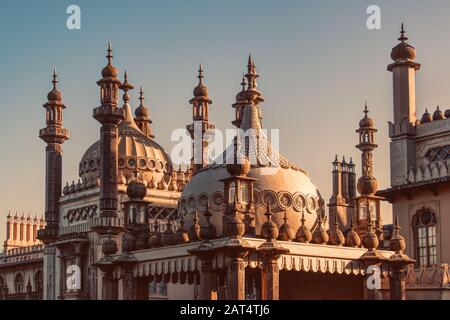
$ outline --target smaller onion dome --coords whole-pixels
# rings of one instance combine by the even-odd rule
[[[360,247],[361,243],[361,240],[358,234],[355,230],[355,226],[352,217],[351,218],[351,228],[346,235],[345,244],[348,247],[353,247],[355,248]]]
[[[189,243],[190,241],[188,232],[184,229],[184,224],[185,224],[183,215],[182,217],[181,215],[180,221],[180,225],[176,232],[177,243],[180,244]]]
[[[111,232],[109,232],[109,234],[108,238],[103,241],[102,246],[102,253],[106,256],[108,256],[113,255],[117,253],[117,245],[116,241],[112,239],[111,234]]]
[[[236,136],[234,143],[234,152],[233,159],[226,159],[227,164],[226,168],[231,177],[232,176],[247,176],[251,169],[251,165],[249,161],[245,155],[241,153],[239,138],[238,140]]]
[[[364,118],[360,120],[359,125],[360,129],[375,129],[375,123],[368,115],[369,112],[368,107],[366,102],[364,111],[365,115]]]
[[[108,45],[108,55],[106,56],[108,59],[108,65],[103,68],[101,73],[103,78],[117,78],[118,74],[118,69],[113,66],[112,65],[112,57],[113,59],[112,52],[112,47],[110,42]]]
[[[329,238],[328,234],[323,227],[322,217],[320,213],[318,215],[318,224],[312,236],[312,242],[316,244],[322,244],[324,245],[328,243],[329,239]]]
[[[397,253],[401,253],[405,250],[406,246],[406,244],[405,240],[400,234],[400,229],[401,229],[398,216],[396,216],[395,227],[395,231],[394,235],[390,240],[390,250],[391,250]]]
[[[122,246],[123,252],[128,253],[129,253],[135,250],[136,248],[136,239],[134,235],[130,232],[127,232],[122,240]]]
[[[136,175],[131,180],[128,184],[127,189],[126,191],[129,198],[132,199],[141,200],[145,197],[147,192],[146,185],[142,180],[137,172]]]
[[[61,91],[59,91],[57,87],[58,81],[58,77],[56,71],[56,69],[54,69],[53,74],[53,79],[52,81],[53,85],[53,89],[48,93],[47,97],[48,101],[61,101],[62,99],[62,95]]]
[[[433,115],[433,121],[435,121],[444,120],[445,118],[444,112],[441,111],[439,106],[437,106],[437,108]]]
[[[363,244],[364,248],[369,249],[367,250],[372,251],[377,248],[378,248],[379,244],[379,240],[377,235],[376,234],[373,230],[373,223],[371,222],[366,233],[363,238]]]
[[[345,238],[342,232],[339,227],[339,223],[336,216],[335,226],[335,230],[332,232],[330,232],[330,244],[338,246],[343,246],[345,242]]]
[[[449,109],[445,111],[445,117],[448,119],[450,119],[450,109]]]
[[[306,225],[305,223],[306,219],[305,220],[304,212],[302,212],[302,216],[301,223],[302,223],[296,234],[296,241],[302,243],[309,243],[312,239],[312,234],[310,230]]]
[[[371,176],[369,177],[365,176],[361,176],[358,181],[357,186],[358,192],[362,195],[372,195],[376,193],[378,189],[378,182],[375,177]]]
[[[203,73],[203,68],[201,64],[200,63],[199,70],[199,76],[198,74],[199,84],[194,88],[193,93],[194,97],[203,97],[208,98],[208,89],[207,87],[203,85],[202,80],[204,78]]]
[[[266,213],[267,221],[262,225],[261,230],[261,236],[267,240],[268,241],[272,241],[278,238],[279,234],[279,232],[277,224],[273,221],[272,220],[272,216],[273,214],[271,210],[270,204],[268,204]]]
[[[287,213],[285,210],[284,219],[283,217],[284,222],[281,226],[279,230],[279,235],[278,240],[283,241],[289,241],[289,242],[295,239],[296,235],[295,232],[290,226],[287,222],[288,218],[287,217]]]
[[[401,41],[398,45],[393,48],[391,53],[391,57],[393,61],[406,60],[413,61],[416,57],[416,52],[415,48],[407,43],[405,42],[409,39],[405,36],[406,31],[404,30],[404,26],[402,23],[401,30],[401,35],[399,39],[397,40]]]
[[[432,116],[428,111],[428,109],[426,109],[426,110],[422,117],[421,122],[422,123],[429,123],[433,121],[433,117]]]
[[[137,109],[136,107],[135,113],[135,116],[138,117],[148,118],[149,112],[148,113],[148,109],[144,104],[144,95],[143,86],[141,86],[140,89],[140,97],[139,95],[140,104]]]

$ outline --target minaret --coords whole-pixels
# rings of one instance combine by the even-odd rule
[[[415,72],[420,70],[421,65],[414,62],[416,55],[416,49],[406,42],[408,39],[405,35],[404,25],[402,23],[400,35],[402,35],[397,39],[401,42],[391,50],[391,57],[394,62],[388,66],[388,71],[393,73],[394,105],[394,126],[400,123],[407,118],[407,122],[414,125],[416,121],[415,80]]]
[[[212,131],[215,127],[210,123],[208,118],[209,110],[209,106],[212,102],[208,95],[208,88],[203,83],[203,68],[200,64],[198,77],[199,82],[193,91],[194,98],[189,101],[192,106],[192,111],[193,123],[188,125],[186,128],[190,134],[193,140],[192,145],[192,154],[191,167],[194,171],[194,172],[209,164],[209,158],[208,145]]]
[[[400,43],[392,49],[391,57],[394,62],[388,66],[387,70],[393,73],[393,102],[394,118],[393,123],[389,122],[389,133],[391,140],[391,185],[394,186],[406,183],[408,172],[410,167],[416,167],[415,144],[413,137],[415,132],[416,118],[415,76],[416,71],[420,70],[421,65],[415,62],[416,54],[415,48],[408,44],[403,24],[401,30]]]
[[[375,144],[374,135],[377,131],[373,120],[368,117],[368,108],[366,103],[364,112],[365,114],[364,118],[360,121],[358,130],[355,131],[359,134],[359,143],[356,147],[362,152],[362,176],[358,179],[357,188],[361,196],[357,198],[357,231],[360,235],[364,235],[366,232],[368,227],[375,222],[371,219],[374,218],[376,223],[376,232],[379,237],[382,234],[381,225],[380,200],[384,200],[383,199],[375,195],[378,188],[378,183],[373,174],[373,150],[377,148],[377,145]]]
[[[68,129],[63,128],[63,110],[65,106],[62,102],[62,93],[57,89],[58,79],[55,69],[53,75],[53,88],[47,95],[48,101],[43,105],[46,110],[46,127],[39,131],[39,137],[47,143],[46,152],[46,181],[45,204],[45,219],[47,224],[44,230],[39,232],[39,239],[46,244],[50,244],[57,241],[59,229],[59,208],[58,203],[62,190],[62,144],[69,139]]]
[[[95,119],[101,123],[100,138],[101,166],[100,175],[100,217],[116,217],[118,206],[118,192],[117,188],[118,168],[118,125],[124,117],[122,109],[117,106],[119,97],[119,88],[121,84],[117,78],[118,72],[116,68],[112,65],[112,53],[111,44],[109,44],[107,58],[109,63],[102,69],[102,77],[97,83],[100,87],[100,97],[101,105],[94,109],[93,115]]]
[[[349,223],[348,214],[349,216],[347,199],[344,196],[344,187],[347,188],[349,173],[346,171],[345,174],[346,183],[342,182],[344,178],[342,170],[347,170],[347,164],[344,159],[344,161],[339,161],[337,154],[332,164],[333,169],[332,174],[332,195],[328,204],[329,210],[330,221],[337,221],[343,230],[347,229],[349,227]]]
[[[142,85],[140,88],[140,95],[139,97],[140,103],[139,107],[135,110],[135,116],[134,120],[136,124],[142,132],[146,135],[151,138],[155,138],[152,132],[151,126],[150,126],[152,122],[149,116],[148,108],[144,105],[144,93]]]

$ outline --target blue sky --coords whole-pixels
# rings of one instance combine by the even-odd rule
[[[331,189],[331,162],[336,154],[354,157],[360,172],[360,154],[355,148],[357,141],[356,130],[366,99],[379,129],[377,140],[380,146],[375,155],[375,173],[382,187],[389,186],[389,143],[386,124],[392,117],[392,101],[391,74],[386,71],[391,48],[396,44],[401,22],[405,22],[410,41],[418,50],[418,61],[424,65],[417,78],[417,103],[419,117],[427,107],[433,111],[437,105],[447,106],[450,99],[450,70],[449,57],[450,2],[435,0],[432,6],[427,2],[410,0],[384,1],[347,0],[285,1],[252,0],[246,1],[99,1],[20,1],[3,1],[0,5],[0,151],[0,241],[4,232],[4,216],[10,211],[44,213],[44,195],[45,144],[37,137],[39,129],[45,126],[43,104],[50,89],[50,75],[54,66],[58,71],[65,104],[64,125],[70,130],[71,138],[64,146],[63,183],[78,178],[78,163],[84,152],[99,137],[99,125],[92,117],[92,109],[99,104],[97,81],[105,61],[107,42],[112,41],[114,52],[114,64],[123,72],[127,68],[130,81],[137,87],[143,84],[157,141],[169,150],[174,143],[169,140],[172,129],[184,127],[190,120],[190,100],[196,81],[196,71],[200,62],[204,65],[205,77],[213,103],[210,113],[211,120],[220,129],[230,128],[233,115],[231,105],[237,92],[248,54],[253,54],[260,75],[259,86],[266,100],[262,105],[265,128],[281,128],[281,153],[308,171],[328,202]],[[369,31],[366,26],[366,8],[373,3],[381,7],[382,30]],[[81,7],[81,30],[67,30],[66,25],[66,8],[73,3]],[[132,104],[136,108],[138,89],[132,92]]]

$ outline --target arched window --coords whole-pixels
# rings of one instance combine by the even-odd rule
[[[416,258],[418,266],[425,267],[431,266],[437,264],[437,220],[436,216],[432,210],[428,208],[423,208],[414,215],[412,221],[412,225],[414,232],[415,242]]]
[[[42,271],[37,271],[34,277],[34,291],[37,292],[42,292],[43,290],[43,276]]]
[[[22,293],[24,290],[24,279],[22,274],[20,273],[16,275],[14,283],[15,293]]]

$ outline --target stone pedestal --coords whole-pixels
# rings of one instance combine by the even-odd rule
[[[380,254],[375,250],[370,250],[360,258],[360,260],[366,268],[366,273],[365,273],[363,286],[364,290],[364,300],[383,300],[381,288],[381,268],[382,264],[386,259]],[[376,282],[374,286],[370,286],[372,280],[374,276],[379,276],[379,287],[376,286]],[[376,268],[380,270],[380,274],[377,275],[373,273],[368,273],[367,270],[371,267]]]
[[[405,275],[406,271],[405,270],[407,266],[416,262],[408,257],[408,256],[401,253],[397,253],[390,257],[388,263],[391,268],[390,287],[390,300],[406,300],[406,286]]]
[[[217,276],[213,269],[212,260],[215,255],[215,249],[212,244],[208,243],[203,243],[196,248],[188,251],[190,254],[194,255],[201,261],[200,270],[200,285],[199,300],[217,300]]]
[[[289,250],[280,246],[275,240],[271,241],[267,241],[258,248],[259,255],[260,254],[263,261],[262,265],[261,276],[261,286],[262,300],[279,300],[279,273],[278,260],[282,254],[286,254],[289,253]]]

